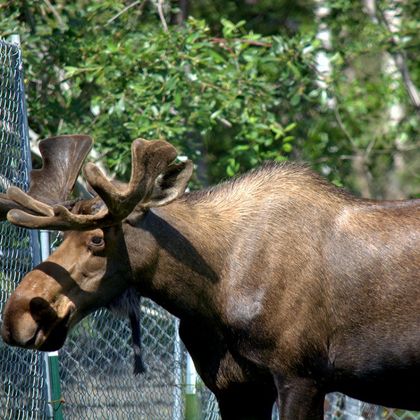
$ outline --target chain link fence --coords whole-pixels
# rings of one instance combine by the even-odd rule
[[[22,77],[22,63],[20,50],[17,46],[8,44],[0,40],[0,191],[4,192],[10,185],[16,185],[24,189],[28,187],[29,152],[25,132],[25,116]],[[47,409],[45,372],[42,353],[30,352],[20,349],[7,347],[0,339],[0,370],[1,374],[0,401],[0,418],[5,419],[13,419],[39,418]],[[34,237],[30,231],[12,226],[4,221],[0,226],[0,301],[1,311],[8,297],[15,287],[19,278],[33,266],[33,256],[38,252],[34,247]]]
[[[140,375],[133,375],[133,357],[130,343],[131,335],[128,319],[118,317],[104,309],[96,312],[81,322],[70,334],[63,349],[59,351],[61,395],[60,408],[65,419],[121,419],[174,420],[183,419],[185,415],[186,352],[179,340],[177,333],[177,320],[164,310],[147,299],[141,301],[141,319],[143,355],[147,372]],[[27,189],[30,166],[22,76],[22,62],[20,48],[0,40],[0,192],[4,192],[11,184]],[[7,347],[0,339],[0,370],[2,374],[0,392],[0,419],[47,419],[52,417],[49,401],[51,395],[46,356],[42,353]],[[39,261],[38,233],[14,227],[4,221],[0,226],[0,310],[24,273],[31,269]],[[420,419],[420,414],[397,410],[390,410],[356,401],[339,394],[330,394],[326,400],[327,419]],[[200,418],[210,420],[219,419],[217,404],[213,396],[203,384],[198,383],[196,387],[200,410]],[[53,248],[57,243],[58,238],[54,233],[50,239]],[[275,409],[273,419],[278,417]]]

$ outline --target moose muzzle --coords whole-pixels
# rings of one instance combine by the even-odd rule
[[[26,275],[9,299],[4,310],[1,330],[2,338],[7,344],[24,348],[51,351],[61,348],[66,338],[72,313],[75,305],[65,296],[61,294],[58,299],[53,289],[58,291],[53,279],[48,279],[42,271],[36,270]]]

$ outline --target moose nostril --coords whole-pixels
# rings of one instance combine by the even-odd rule
[[[57,314],[55,311],[45,299],[38,297],[32,298],[29,304],[30,312],[34,320],[38,322],[42,320],[42,323],[47,323],[54,322],[57,318]]]

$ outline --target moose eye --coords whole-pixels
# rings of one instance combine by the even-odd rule
[[[102,237],[98,236],[93,236],[90,240],[91,245],[95,246],[96,247],[104,245],[104,239]]]

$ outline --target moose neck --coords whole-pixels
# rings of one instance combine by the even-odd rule
[[[228,253],[230,245],[229,238],[233,225],[232,220],[220,216],[213,206],[201,206],[181,199],[167,206],[151,210],[144,216],[136,227],[133,237],[132,249],[141,248],[133,254],[143,253],[142,258],[134,257],[134,271],[139,290],[144,296],[149,297],[180,318],[200,315],[205,316],[213,316],[218,313],[218,291],[225,258]],[[147,259],[144,266],[136,266],[137,261]],[[147,247],[140,245],[146,236]]]

